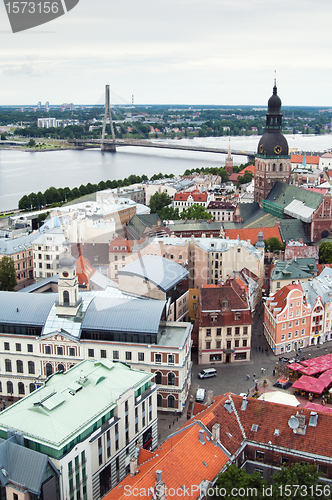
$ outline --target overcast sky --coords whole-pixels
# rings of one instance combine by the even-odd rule
[[[44,25],[16,34],[12,33],[4,5],[0,4],[0,105],[13,104],[34,104],[38,102],[88,104],[102,103],[105,83],[111,84],[113,103],[129,103],[133,94],[136,104],[265,105],[272,91],[275,68],[277,72],[278,93],[284,105],[304,105],[332,106],[331,27],[332,2],[325,0],[80,0],[77,6],[63,16]]]

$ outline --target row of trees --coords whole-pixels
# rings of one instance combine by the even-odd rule
[[[3,256],[0,262],[0,291],[13,291],[17,283],[16,273],[15,268],[14,262],[11,258],[7,256]]]
[[[33,192],[28,195],[24,195],[19,201],[18,206],[20,210],[40,209],[41,207],[48,206],[55,204],[67,202],[98,191],[106,189],[111,189],[128,186],[135,183],[140,183],[149,180],[147,176],[145,175],[139,176],[132,174],[128,178],[117,180],[113,180],[101,181],[97,184],[88,183],[72,189],[68,187],[62,188],[49,187],[43,194],[40,190],[37,194]],[[168,178],[173,178],[175,174],[165,174],[159,173],[152,176],[150,180],[156,180],[167,177]]]

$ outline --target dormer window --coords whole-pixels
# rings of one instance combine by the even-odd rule
[[[235,313],[235,320],[237,321],[241,320],[241,313]]]
[[[222,305],[222,309],[227,309],[228,307],[228,301],[227,300],[223,300]]]
[[[216,322],[217,320],[217,315],[211,315],[210,319],[212,323],[213,322]]]

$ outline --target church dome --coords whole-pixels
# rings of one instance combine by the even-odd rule
[[[271,114],[280,114],[281,112],[281,107],[282,103],[280,98],[277,94],[277,90],[276,85],[273,89],[273,93],[269,100],[268,101],[268,113]]]
[[[59,267],[64,267],[69,268],[75,266],[76,262],[75,258],[70,255],[67,255],[59,259]]]
[[[261,138],[258,145],[257,152],[258,155],[267,156],[277,157],[282,156],[287,156],[289,151],[288,146],[287,140],[280,132],[276,132],[272,133],[267,130]]]

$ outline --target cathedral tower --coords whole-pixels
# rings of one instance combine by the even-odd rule
[[[273,93],[268,102],[268,111],[266,115],[266,126],[264,135],[260,139],[255,160],[254,193],[254,201],[258,202],[261,208],[263,200],[267,197],[276,182],[280,181],[288,184],[290,179],[290,158],[287,140],[282,134],[282,124],[281,101],[277,94],[276,79],[274,82]]]

